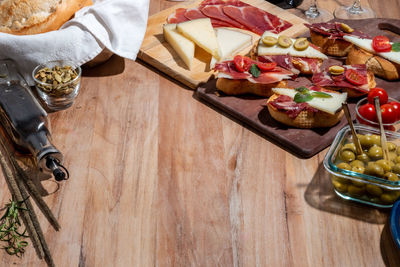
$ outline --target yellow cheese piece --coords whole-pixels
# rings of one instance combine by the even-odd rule
[[[218,59],[220,59],[218,42],[209,18],[200,18],[202,19],[197,19],[189,21],[184,22],[177,24],[177,28],[178,32],[185,36],[185,37],[189,39],[209,53]]]
[[[193,58],[194,58],[195,44],[190,40],[181,35],[176,29],[176,24],[167,24],[163,26],[163,31],[165,40],[169,43],[190,70],[192,66]]]

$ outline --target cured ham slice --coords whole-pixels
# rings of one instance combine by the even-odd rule
[[[229,0],[225,1],[221,0],[205,0],[200,3],[200,6],[213,5],[224,5],[241,6],[248,6],[248,4],[240,1],[238,0]]]
[[[293,56],[292,63],[295,62],[298,64],[302,65],[305,72],[309,72],[316,73],[321,72],[320,68],[322,64],[322,62],[320,59],[316,58],[298,57],[294,57]]]
[[[185,8],[177,8],[174,13],[170,14],[167,19],[167,22],[170,23],[178,23],[190,20],[185,16],[186,10]]]
[[[184,15],[187,19],[188,20],[193,20],[203,18],[209,18],[209,17],[202,13],[200,9],[201,8],[190,8],[189,10],[188,8],[184,14]],[[226,22],[219,19],[214,18],[210,17],[211,23],[214,28],[223,27],[233,27],[232,25]]]
[[[294,102],[292,98],[288,96],[284,95],[279,95],[277,98],[270,102],[268,103],[280,111],[282,111],[286,113],[290,118],[295,119],[302,111],[306,111],[317,112],[319,111],[311,106],[304,102],[302,103],[298,103]]]
[[[281,32],[292,26],[292,24],[279,18],[276,16],[255,7],[251,6],[243,6],[239,7],[230,5],[223,6],[223,12],[232,19],[237,21],[248,28],[252,31],[260,35],[262,35],[265,31],[269,31],[276,34]]]
[[[251,82],[255,83],[268,84],[277,82],[281,81],[285,79],[290,79],[293,73],[280,67],[275,67],[273,70],[265,72],[261,72],[259,76],[255,77],[250,73],[246,71],[244,72],[239,72],[236,68],[234,63],[231,59],[231,61],[226,61],[215,64],[214,70],[219,71],[218,78],[239,79],[246,79]],[[254,65],[258,62],[254,61]]]
[[[353,69],[366,78],[365,81],[367,81],[366,83],[358,86],[351,83],[345,78],[345,74],[335,75],[331,75],[328,69],[322,72],[316,73],[312,76],[312,81],[315,85],[323,87],[349,88],[365,92],[369,92],[369,86],[367,76],[367,70],[366,65],[343,65],[345,71],[349,69]]]
[[[208,17],[211,18],[217,19],[225,22],[229,25],[231,25],[227,27],[233,27],[243,29],[247,29],[245,26],[232,19],[226,15],[223,11],[223,9],[224,5],[206,5],[200,9],[203,14]]]
[[[355,30],[351,33],[344,32],[341,28],[341,23],[315,23],[313,24],[303,24],[311,30],[322,35],[327,36],[331,39],[343,39],[344,34],[345,35],[350,35],[357,36],[361,38],[370,38],[368,35],[360,31],[356,30]]]
[[[277,65],[285,69],[290,71],[296,75],[297,75],[301,72],[296,68],[294,67],[292,63],[292,57],[289,55],[272,55],[268,56],[267,55],[263,56],[259,56],[258,59],[259,61],[264,62],[273,62],[277,63]]]

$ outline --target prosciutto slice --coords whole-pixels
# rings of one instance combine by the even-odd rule
[[[277,98],[270,102],[268,103],[280,111],[282,111],[286,113],[290,118],[294,119],[301,113],[299,112],[305,111],[318,112],[318,110],[312,107],[306,103],[305,102],[301,103],[296,103],[291,97],[284,95],[279,95]]]
[[[349,88],[364,92],[369,92],[369,86],[367,76],[367,70],[366,65],[344,65],[345,71],[349,69],[353,69],[366,78],[366,83],[358,86],[351,83],[345,78],[345,74],[337,75],[331,75],[328,68],[322,72],[314,74],[312,78],[312,82],[316,85],[323,87],[332,87],[345,88]]]
[[[341,23],[315,23],[313,24],[303,24],[311,30],[322,35],[327,36],[331,39],[343,39],[344,34],[345,35],[350,35],[357,36],[361,38],[370,38],[370,36],[360,31],[356,30],[355,30],[351,33],[344,32],[341,28]]]
[[[230,61],[226,61],[215,64],[214,70],[219,71],[219,77],[222,77],[232,79],[246,79],[251,82],[255,83],[268,84],[278,82],[284,79],[290,79],[293,73],[280,67],[275,67],[273,70],[265,72],[261,72],[258,77],[254,77],[251,73],[247,72],[239,72],[236,68],[234,63],[231,59]],[[254,61],[252,62],[255,64],[258,62]]]
[[[278,66],[290,71],[296,75],[296,76],[301,72],[293,66],[292,61],[292,57],[289,55],[271,55],[269,56],[258,56],[258,58],[257,59],[262,62],[268,62],[268,63],[272,62],[276,62]]]
[[[167,22],[170,23],[178,23],[190,20],[185,16],[186,10],[185,8],[177,8],[174,13],[170,14],[167,19]]]
[[[209,18],[202,12],[201,12],[200,8],[189,8],[191,9],[187,9],[184,15],[188,20],[191,20],[203,18]],[[212,26],[215,28],[222,27],[233,27],[232,25],[226,22],[219,19],[214,18],[210,18]]]
[[[205,0],[200,3],[200,6],[213,5],[224,5],[241,6],[248,6],[249,4],[242,2],[238,0],[229,0],[225,1],[221,0]]]
[[[227,27],[233,27],[247,30],[247,28],[243,25],[232,19],[226,15],[223,11],[223,9],[224,5],[206,5],[200,9],[202,13],[206,16],[210,18],[217,19],[225,22],[229,25],[231,25]]]
[[[276,16],[255,7],[251,6],[243,6],[239,7],[230,5],[223,6],[223,11],[226,15],[232,19],[237,21],[248,28],[252,31],[260,35],[261,35],[266,31],[270,31],[277,34],[288,28],[292,26],[292,24],[279,18]]]

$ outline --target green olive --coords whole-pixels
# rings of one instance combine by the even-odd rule
[[[389,151],[396,151],[397,146],[395,144],[391,142],[387,142],[387,146]]]
[[[277,38],[270,36],[264,36],[262,39],[262,41],[265,45],[270,47],[275,45],[278,41]]]
[[[378,185],[367,184],[366,187],[366,191],[373,196],[380,197],[378,196],[382,195],[383,191],[381,187],[377,186]]]
[[[367,149],[371,147],[374,144],[372,140],[371,135],[362,135],[361,139],[360,137],[360,142],[363,148],[363,149]]]
[[[341,149],[341,151],[348,150],[353,151],[351,152],[356,153],[356,147],[354,143],[348,143],[344,145]]]
[[[365,186],[365,183],[361,181],[353,180],[351,180],[351,183],[356,186],[358,187],[362,187]]]
[[[278,43],[281,47],[286,48],[290,47],[292,44],[293,43],[291,39],[288,37],[284,35],[280,35],[278,38]]]
[[[400,174],[400,163],[396,163],[392,168],[392,172],[397,173],[395,174]]]
[[[397,156],[395,159],[396,164],[397,163],[400,163],[400,156]]]
[[[385,178],[390,181],[399,181],[399,179],[398,175],[392,172],[386,172],[384,175]]]
[[[332,183],[336,190],[343,193],[347,191],[348,185],[346,184],[341,183],[338,181],[332,181]]]
[[[357,160],[352,161],[350,164],[350,166],[354,167],[356,166],[360,167],[364,167],[365,165],[363,161],[357,159]]]
[[[308,48],[310,43],[309,42],[307,39],[308,38],[300,38],[296,39],[296,40],[294,44],[294,48],[297,50],[302,51]]]
[[[362,166],[353,166],[352,169],[352,171],[359,173],[363,173],[365,172],[365,168]]]
[[[370,175],[381,177],[384,175],[384,171],[382,167],[379,165],[373,162],[369,162],[365,170],[365,174],[366,173]]]
[[[379,135],[371,135],[371,138],[373,145],[377,145],[377,146],[381,145],[381,139]]]
[[[382,159],[377,161],[376,160],[376,164],[380,165],[383,168],[384,172],[388,172],[392,169],[391,168],[394,164],[391,162],[387,160]]]
[[[352,169],[352,167],[349,163],[343,162],[340,163],[336,166],[341,169],[350,170]]]
[[[385,203],[386,204],[390,204],[395,203],[393,202],[397,199],[395,195],[390,193],[383,193],[380,197],[381,201]]]
[[[371,147],[368,151],[368,155],[371,159],[376,160],[381,159],[383,156],[383,151],[381,147],[375,145]]]
[[[362,196],[365,192],[365,187],[358,187],[354,185],[349,185],[347,191],[348,189],[348,194],[352,196],[358,197]]]
[[[368,163],[370,160],[369,156],[365,153],[364,152],[361,154],[356,156],[356,159],[361,161],[365,163]]]
[[[390,153],[389,151],[389,159],[390,161],[395,162],[397,157],[397,156],[396,152],[391,151]]]
[[[396,150],[397,155],[400,155],[400,146],[398,146]]]
[[[355,160],[355,153],[349,150],[345,150],[341,152],[340,157],[344,162],[350,162],[354,160]]]

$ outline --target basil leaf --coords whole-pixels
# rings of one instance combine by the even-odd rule
[[[303,94],[304,93],[296,93],[294,97],[294,101],[297,103],[300,103],[309,101],[313,99],[313,96],[311,94],[307,93]]]
[[[395,52],[400,52],[400,42],[395,42],[397,43],[393,43],[392,46],[392,51]]]
[[[252,64],[250,68],[250,71],[249,71],[253,76],[257,78],[258,77],[259,77],[261,72],[260,71],[260,70],[256,64]]]
[[[297,90],[295,91],[302,93],[309,93],[309,89],[307,87],[303,86],[299,87],[294,89]]]
[[[313,92],[310,94],[314,97],[325,98],[332,98],[332,95],[322,92],[316,91],[317,92]]]

